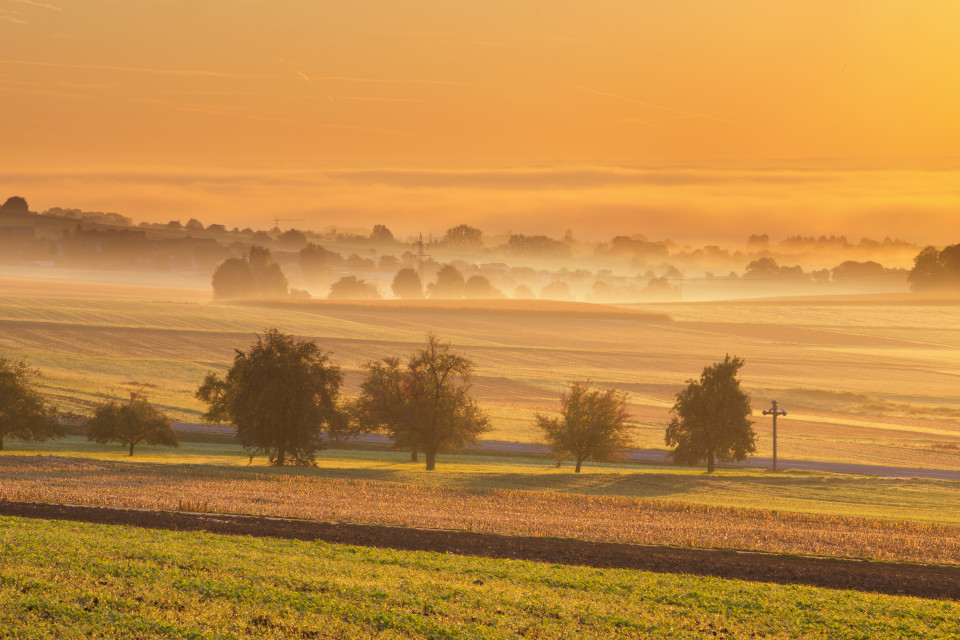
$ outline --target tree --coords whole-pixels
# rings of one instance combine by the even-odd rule
[[[438,452],[454,452],[476,441],[479,435],[490,428],[486,415],[469,395],[474,364],[470,359],[453,351],[450,344],[442,342],[430,333],[425,347],[411,354],[404,366],[398,357],[365,363],[366,374],[357,403],[357,417],[366,428],[385,432],[390,435],[397,449],[425,452],[427,470],[434,470]]]
[[[352,275],[343,277],[339,280],[331,285],[328,298],[332,300],[367,300],[380,299],[380,294],[375,284],[369,283]]]
[[[487,277],[480,275],[474,275],[466,280],[464,287],[464,296],[470,298],[480,298],[484,299],[493,298],[504,298],[503,293],[492,285]]]
[[[229,422],[236,425],[239,442],[253,455],[260,452],[267,453],[271,465],[282,466],[290,460],[297,466],[313,465],[315,451],[323,447],[320,435],[322,430],[337,431],[344,427],[344,419],[337,403],[342,377],[339,367],[330,362],[329,354],[320,349],[315,342],[297,339],[274,328],[267,330],[247,352],[237,350],[234,362],[224,378],[210,372],[198,388],[196,397],[209,405],[202,419],[214,423]]]
[[[214,298],[239,298],[256,297],[258,292],[254,275],[248,261],[243,258],[228,258],[217,267],[212,276],[212,285]]]
[[[545,440],[551,447],[558,463],[566,457],[572,457],[576,462],[575,473],[580,472],[583,461],[615,461],[621,459],[624,451],[632,444],[627,423],[628,415],[626,407],[627,393],[618,393],[614,388],[591,390],[585,382],[576,381],[570,384],[569,390],[560,394],[560,418],[550,418],[536,413],[537,426],[542,432]]]
[[[465,281],[460,271],[454,265],[446,264],[439,269],[436,281],[428,285],[428,290],[430,298],[461,298],[464,294]]]
[[[483,246],[482,235],[482,230],[465,224],[461,224],[447,230],[441,242],[445,245],[451,248],[464,249],[478,249]]]
[[[678,393],[676,402],[671,411],[675,414],[665,433],[665,444],[676,447],[671,455],[675,464],[695,464],[706,458],[709,473],[714,472],[715,457],[722,462],[743,461],[749,453],[755,452],[755,434],[752,428],[750,401],[748,395],[740,389],[738,373],[744,364],[742,359],[727,355],[723,361],[704,368],[699,381],[691,379],[685,389]]]
[[[149,403],[146,397],[140,392],[131,392],[129,401],[123,404],[115,398],[98,406],[93,417],[88,420],[85,427],[88,439],[99,443],[116,442],[129,447],[129,456],[133,456],[134,446],[142,441],[147,444],[179,447],[179,439],[169,419],[161,409]]]
[[[914,259],[914,265],[907,277],[914,292],[960,290],[960,243],[938,250],[932,246],[925,247]]]
[[[403,268],[397,272],[391,284],[391,288],[395,296],[404,299],[420,299],[424,297],[423,285],[419,276],[416,271],[411,268]]]
[[[20,196],[10,196],[0,207],[0,211],[10,213],[23,213],[21,214],[29,213],[29,207],[26,199]]]
[[[8,437],[26,441],[44,441],[51,438],[58,438],[64,435],[62,427],[57,420],[55,409],[47,404],[42,394],[33,387],[30,378],[39,378],[40,371],[29,368],[25,360],[14,362],[0,354],[0,451],[2,451],[4,438]]]
[[[313,243],[309,243],[306,247],[300,250],[299,255],[301,272],[305,280],[314,285],[324,282],[328,282],[332,274],[332,267],[343,263],[343,258],[340,254]]]
[[[395,238],[391,231],[384,224],[375,224],[369,238],[373,242],[383,244],[387,244],[396,242]]]
[[[265,297],[285,297],[288,293],[288,282],[280,267],[272,258],[268,249],[253,245],[244,257],[227,259],[217,267],[212,277],[214,298]]]

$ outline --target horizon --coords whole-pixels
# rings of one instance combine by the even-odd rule
[[[0,58],[0,93],[4,94],[5,153],[0,162],[6,192],[25,196],[37,211],[55,207],[114,212],[151,223],[190,218],[260,228],[275,217],[306,220],[305,227],[388,225],[402,235],[466,223],[489,231],[562,235],[567,229],[590,241],[621,232],[689,242],[730,241],[753,233],[898,237],[920,244],[936,242],[958,210],[960,88],[952,61],[960,58],[960,45],[953,33],[960,7],[939,1],[919,8],[896,2],[757,5],[740,0],[721,6],[702,0],[671,4],[571,4],[544,9],[534,2],[469,6],[398,5],[376,0],[335,8],[285,0],[269,4],[57,2],[0,1],[0,35],[8,46]]]

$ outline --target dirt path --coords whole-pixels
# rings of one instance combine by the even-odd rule
[[[960,567],[794,556],[764,553],[650,546],[582,541],[570,539],[513,536],[455,531],[422,529],[261,517],[166,511],[158,511],[0,501],[0,516],[69,520],[101,524],[125,525],[179,531],[203,531],[220,534],[286,538],[406,550],[429,551],[607,568],[623,568],[665,573],[687,574],[783,584],[792,584],[938,599],[960,600]]]

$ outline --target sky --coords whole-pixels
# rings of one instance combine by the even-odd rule
[[[920,242],[948,243],[960,207],[960,2],[939,0],[724,0],[487,0],[480,2],[369,0],[330,2],[307,0],[0,0],[0,198],[22,194],[36,211],[56,206],[123,213],[139,221],[198,220],[239,226],[312,228],[361,228],[384,222],[397,233],[434,232],[465,222],[495,233],[564,233],[591,239],[638,233],[657,239],[735,241],[752,233],[899,237]]]

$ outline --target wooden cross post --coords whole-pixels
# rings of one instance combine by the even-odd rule
[[[788,412],[778,407],[777,401],[773,399],[771,408],[762,412],[763,415],[772,415],[773,427],[773,449],[772,468],[775,472],[777,469],[777,418],[779,415],[786,416]]]

